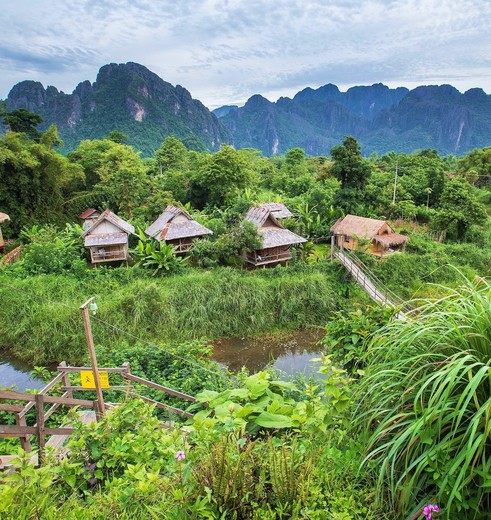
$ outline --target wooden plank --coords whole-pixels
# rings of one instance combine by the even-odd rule
[[[80,386],[63,386],[61,387],[63,391],[95,391],[95,389],[94,388],[90,389]],[[123,386],[119,385],[120,386],[110,386],[109,388],[105,388],[101,389],[104,391],[115,390],[127,390],[127,386]]]
[[[131,394],[132,397],[136,397],[143,400],[143,401],[148,402],[155,405],[159,408],[166,409],[166,410],[171,411],[177,414],[183,415],[187,417],[192,418],[193,414],[171,406],[141,395],[134,393]]]
[[[37,393],[42,394],[43,394],[50,390],[52,388],[61,381],[63,376],[62,374],[58,374],[57,376],[46,385]],[[24,409],[21,413],[21,416],[25,416],[28,411],[34,406],[34,401],[32,401],[26,405]]]
[[[64,367],[61,365],[57,367],[57,370],[63,373],[67,373],[83,371],[90,371],[93,369],[90,367]],[[105,371],[109,373],[122,373],[126,371],[122,368],[113,368],[115,367],[101,368],[99,366],[98,370],[101,371]]]
[[[149,381],[139,377],[132,374],[123,374],[123,378],[134,382],[139,383],[154,389],[160,390],[168,394],[193,402],[197,402],[194,397],[163,386]]]
[[[38,430],[34,427],[32,427],[13,425],[0,425],[0,437],[4,438],[5,437],[14,437],[23,436],[27,434],[32,434],[36,435]]]
[[[92,407],[92,401],[52,396],[44,395],[44,402],[49,403],[56,403],[70,405],[75,405],[88,407]],[[25,401],[36,402],[36,394],[27,394],[11,391],[0,391],[0,399],[18,400]],[[21,411],[20,414],[22,416],[26,410],[25,406],[22,413]]]
[[[0,411],[20,412],[22,411],[24,407],[23,405],[7,404],[0,404]]]
[[[36,414],[37,421],[38,450],[38,456],[39,464],[43,464],[45,456],[45,437],[44,410],[44,398],[43,394],[36,394]]]

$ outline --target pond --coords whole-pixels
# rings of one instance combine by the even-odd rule
[[[318,357],[324,349],[320,342],[325,335],[325,330],[321,328],[311,328],[257,337],[235,337],[216,340],[211,344],[214,346],[212,359],[226,366],[232,371],[238,371],[244,366],[252,373],[262,370],[267,366],[280,370],[288,374],[296,372],[301,372],[308,375],[316,371],[316,366],[311,360]]]
[[[244,366],[252,373],[262,370],[267,366],[280,370],[287,374],[298,372],[303,373],[307,376],[316,372],[317,365],[310,360],[319,356],[323,349],[320,343],[325,334],[324,328],[311,328],[297,330],[292,332],[267,335],[258,337],[235,337],[216,340],[212,342],[214,348],[212,358],[233,371],[238,371]],[[0,386],[7,387],[15,386],[17,391],[23,392],[27,389],[41,389],[45,383],[39,379],[33,378],[29,375],[33,367],[0,351]]]
[[[14,385],[16,391],[23,392],[27,389],[41,389],[45,384],[41,379],[33,378],[29,375],[33,367],[0,351],[0,386],[5,387],[10,387]]]

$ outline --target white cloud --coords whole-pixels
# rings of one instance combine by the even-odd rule
[[[450,83],[461,89],[477,86],[491,92],[490,62],[491,42],[487,25],[491,15],[491,4],[486,0],[360,0],[312,1],[276,0],[187,0],[183,2],[138,0],[84,0],[40,2],[36,0],[19,0],[2,5],[4,29],[0,35],[0,97],[4,97],[14,84],[23,79],[34,79],[70,92],[83,79],[94,80],[99,67],[107,63],[133,61],[143,64],[171,83],[182,85],[208,106],[243,102],[255,92],[274,100],[279,95],[292,95],[306,86],[318,86],[331,82],[345,88],[354,84],[383,83],[410,86],[429,83]]]

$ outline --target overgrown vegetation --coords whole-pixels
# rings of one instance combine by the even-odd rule
[[[84,363],[86,347],[79,305],[95,295],[99,310],[91,320],[100,363],[118,366],[129,360],[133,373],[199,397],[200,403],[189,408],[196,414],[187,432],[162,430],[151,407],[130,401],[93,427],[81,426],[71,441],[71,457],[36,471],[23,455],[17,472],[0,480],[0,516],[22,518],[233,518],[386,519],[424,517],[424,505],[437,503],[445,518],[485,518],[491,506],[489,495],[491,288],[484,278],[491,273],[490,149],[476,150],[462,158],[440,157],[432,150],[363,159],[357,141],[349,136],[326,157],[307,157],[299,147],[269,160],[256,151],[224,147],[214,154],[191,152],[176,138],[167,138],[151,159],[142,160],[117,131],[105,139],[85,141],[65,159],[56,153],[56,127],[39,134],[35,119],[21,112],[11,121],[10,132],[0,138],[0,211],[10,214],[10,222],[1,223],[4,236],[23,246],[21,260],[0,270],[0,348],[38,365],[54,362]],[[131,238],[134,265],[89,269],[75,217],[87,207],[110,208],[142,230],[170,203],[181,205],[214,234],[194,244],[185,260],[168,245],[140,236]],[[232,375],[211,361],[206,339],[249,335],[326,324],[326,351],[318,377],[279,382],[269,373]],[[348,212],[391,220],[394,229],[411,237],[404,251],[381,261],[360,252],[362,259],[383,283],[404,299],[415,297],[418,308],[405,320],[395,319],[393,310],[369,307],[366,296],[337,264],[327,262],[329,230],[337,218]],[[289,265],[254,271],[243,269],[242,253],[262,246],[256,228],[241,223],[249,206],[281,199],[295,214],[284,225],[310,240],[295,252]],[[147,397],[161,398],[149,390]]]

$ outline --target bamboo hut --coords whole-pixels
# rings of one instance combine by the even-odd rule
[[[162,213],[145,231],[146,234],[158,241],[163,241],[167,244],[174,246],[177,254],[184,254],[192,246],[193,240],[208,235],[212,234],[212,231],[197,222],[183,209],[169,204]]]
[[[277,219],[290,218],[294,216],[292,212],[281,202],[267,202],[259,205],[259,207],[269,210],[273,216]]]
[[[330,228],[333,235],[333,239],[338,247],[354,250],[358,249],[379,257],[383,257],[402,249],[404,245],[409,239],[409,237],[397,233],[390,227],[386,221],[368,218],[352,215],[348,215],[340,219]],[[361,242],[367,242],[366,245]]]
[[[251,207],[246,215],[245,220],[253,223],[257,228],[258,232],[263,239],[263,243],[261,248],[251,252],[245,253],[244,257],[247,262],[255,266],[262,266],[287,261],[292,257],[291,246],[306,242],[306,239],[297,235],[283,226],[273,214],[271,210],[263,207]]]
[[[101,211],[91,208],[83,212],[79,217],[81,220],[83,229],[86,230],[91,227],[92,227],[96,220],[100,217],[101,213]]]
[[[5,221],[10,220],[10,217],[5,213],[0,212],[0,224]],[[0,248],[4,250],[5,248],[5,242],[3,238],[1,227],[0,228]]]
[[[81,236],[84,240],[84,246],[90,250],[91,258],[91,263],[96,264],[105,262],[126,261],[129,259],[128,246],[128,238],[130,233],[134,233],[134,227],[107,209],[95,220],[92,226],[86,229]]]

